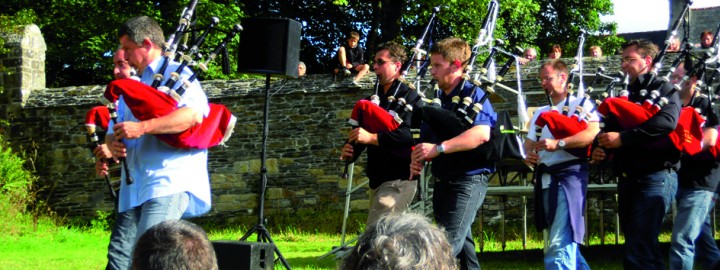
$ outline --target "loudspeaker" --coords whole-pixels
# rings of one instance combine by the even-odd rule
[[[241,21],[244,30],[240,33],[240,43],[238,53],[238,72],[243,73],[250,73],[280,75],[298,78],[299,45],[300,43],[301,26],[299,22],[290,19],[274,18],[246,18]]]
[[[233,241],[211,241],[216,254],[219,270],[266,270],[270,270],[274,269],[274,251],[275,247],[272,243]]]

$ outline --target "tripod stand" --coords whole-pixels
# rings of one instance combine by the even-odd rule
[[[267,183],[266,152],[269,127],[268,120],[269,116],[270,82],[270,74],[266,74],[266,79],[264,111],[264,126],[262,139],[261,162],[261,182],[259,195],[258,214],[258,224],[241,237],[239,241],[245,241],[248,237],[254,233],[257,233],[257,242],[268,242],[275,245],[268,231],[264,225],[264,200]],[[278,247],[274,245],[274,250],[280,260],[286,269],[291,270],[290,266],[281,253]]]

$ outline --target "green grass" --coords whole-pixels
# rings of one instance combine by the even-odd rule
[[[72,227],[55,227],[47,222],[40,222],[36,231],[10,235],[0,235],[0,269],[36,270],[41,269],[102,269],[105,265],[109,232],[97,229],[83,229]],[[271,231],[271,236],[283,255],[294,269],[336,269],[335,254],[323,259],[318,258],[340,244],[340,235],[299,231],[292,228],[281,230]],[[507,242],[504,252],[496,234],[486,233],[484,237],[484,251],[478,256],[484,269],[542,269],[541,241],[536,239],[539,235],[533,232],[527,245],[527,250],[522,250],[522,242],[516,238]],[[595,237],[591,242],[591,247],[583,251],[593,269],[621,269],[621,258],[618,254],[619,246],[609,245],[601,249],[597,244],[600,240]],[[249,229],[244,227],[213,229],[208,230],[211,240],[237,240]],[[614,243],[614,235],[606,235],[606,243]],[[660,238],[665,242],[669,240],[669,235],[665,234]],[[256,240],[256,236],[252,235],[247,240],[252,242]],[[283,269],[278,261],[275,269]],[[615,255],[606,255],[609,249]],[[345,240],[349,240],[355,236],[351,235]]]

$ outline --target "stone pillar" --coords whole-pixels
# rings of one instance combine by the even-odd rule
[[[32,91],[46,88],[45,74],[45,62],[46,44],[38,26],[33,24],[23,27],[20,31],[12,33],[0,33],[0,35],[5,41],[6,54],[0,55],[0,85],[2,93],[2,103],[19,103],[21,106],[25,104]]]

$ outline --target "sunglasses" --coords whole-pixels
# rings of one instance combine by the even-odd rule
[[[374,62],[376,65],[381,66],[385,64],[386,63],[392,63],[392,61],[391,60],[375,59]]]

